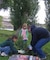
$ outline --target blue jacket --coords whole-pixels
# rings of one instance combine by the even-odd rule
[[[37,27],[33,25],[32,24],[31,29],[32,36],[31,45],[34,46],[40,39],[47,38],[49,37],[49,33],[46,29],[41,27]]]

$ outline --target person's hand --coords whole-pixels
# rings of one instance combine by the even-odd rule
[[[28,45],[28,49],[31,50],[32,50],[32,46],[30,45]]]
[[[18,50],[18,53],[24,54],[26,52],[23,50]]]

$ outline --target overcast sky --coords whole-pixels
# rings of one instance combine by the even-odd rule
[[[46,16],[45,8],[46,10],[45,5],[43,0],[39,0],[40,10],[39,8],[38,14],[37,12],[38,18],[37,19],[39,23],[44,24],[46,22],[44,21]]]
[[[45,5],[43,0],[39,0],[40,10],[39,8],[38,14],[37,12],[38,18],[37,19],[39,23],[44,24],[45,22],[44,21],[46,16],[45,9]],[[9,10],[4,11],[2,8],[2,10],[0,10],[0,15],[3,16],[8,16],[9,18],[10,14],[9,12],[11,11]]]
[[[10,14],[10,10],[9,9],[5,10],[1,9],[3,10],[0,10],[0,16],[5,16],[3,17],[8,16],[9,18]]]

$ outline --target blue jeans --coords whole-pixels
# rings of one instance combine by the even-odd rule
[[[4,53],[9,54],[10,50],[10,47],[8,46],[4,47],[0,47],[0,51],[2,52],[6,52]]]
[[[33,49],[33,50],[36,54],[37,51],[37,54],[40,56],[38,57],[45,58],[46,57],[45,53],[41,50],[42,45],[43,46],[50,41],[50,38],[45,38],[47,39],[40,39],[36,44]]]

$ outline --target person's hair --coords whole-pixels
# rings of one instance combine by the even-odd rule
[[[26,27],[27,29],[27,23],[24,23],[22,27]]]
[[[31,26],[32,25],[28,25],[28,30]]]
[[[13,38],[17,39],[17,37],[18,36],[14,35],[10,38],[13,39],[15,39]]]

